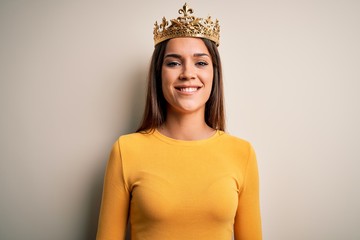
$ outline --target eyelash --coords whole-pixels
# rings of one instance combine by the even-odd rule
[[[170,62],[165,64],[167,65],[165,66],[172,67],[173,67],[181,65],[179,62]],[[197,62],[196,65],[198,65],[202,67],[209,65],[208,63],[204,61],[199,61],[201,62]]]
[[[197,65],[204,66],[210,65],[208,63],[204,61],[201,61],[197,63]]]
[[[170,62],[165,65],[169,67],[174,67],[180,65],[180,63],[176,62]]]

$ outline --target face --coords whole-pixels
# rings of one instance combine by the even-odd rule
[[[167,102],[168,113],[179,113],[183,114],[197,112],[205,112],[205,105],[210,96],[213,80],[213,66],[210,53],[202,40],[198,38],[174,38],[169,41],[166,47],[165,52],[161,75],[162,75],[162,86],[163,94]]]

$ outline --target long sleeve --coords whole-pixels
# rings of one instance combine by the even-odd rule
[[[244,178],[243,186],[240,190],[238,202],[238,208],[236,214],[234,226],[234,232],[235,240],[261,240],[262,238],[259,197],[259,182],[258,171],[255,153],[252,147],[250,146],[249,154],[249,158],[246,166]]]
[[[211,239],[222,240],[230,240],[234,235],[236,240],[261,240],[261,224],[260,220],[258,174],[255,154],[249,142],[232,136],[221,131],[207,139],[191,141],[176,140],[165,136],[156,130],[151,133],[135,133],[121,136],[118,141],[114,144],[106,170],[102,203],[98,231],[97,240],[125,240],[127,223],[131,221],[131,240],[207,240]]]
[[[121,240],[125,239],[129,205],[129,192],[124,179],[123,169],[120,149],[118,140],[113,146],[107,166],[105,175],[101,207],[97,235],[97,240]]]

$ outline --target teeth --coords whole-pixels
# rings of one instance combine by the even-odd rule
[[[190,88],[180,88],[180,91],[185,92],[193,92],[197,91],[197,88],[193,87],[188,87]]]

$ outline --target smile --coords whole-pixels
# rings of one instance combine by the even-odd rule
[[[195,92],[201,88],[199,87],[176,87],[177,90],[184,93],[191,93]]]

